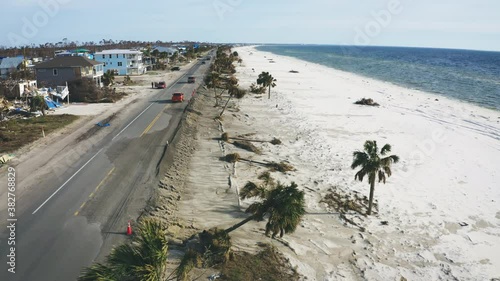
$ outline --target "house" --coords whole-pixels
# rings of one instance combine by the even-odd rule
[[[24,57],[20,56],[21,57],[7,57],[2,59],[0,63],[0,78],[4,79],[8,78],[10,73],[18,69],[18,68],[24,61]]]
[[[178,50],[174,48],[158,46],[156,46],[152,49],[154,50],[158,50],[159,53],[167,53],[168,57],[169,57],[175,54]]]
[[[60,85],[64,85],[66,82],[82,78],[88,78],[93,79],[97,86],[101,86],[102,77],[104,73],[104,64],[93,60],[91,60],[83,56],[61,56],[45,62],[40,63],[34,66],[38,84],[49,87],[54,87]]]
[[[114,71],[119,75],[141,75],[146,72],[146,68],[142,60],[142,52],[135,50],[113,49],[115,50],[106,50],[94,53],[94,59],[104,64],[104,70],[105,72],[109,70]]]
[[[59,50],[54,52],[55,57],[66,56],[82,56],[87,57],[87,58],[92,60],[93,59],[93,55],[90,52],[90,50],[81,48],[80,49],[70,50],[71,51],[65,50]]]

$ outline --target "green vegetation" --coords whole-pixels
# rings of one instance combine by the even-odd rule
[[[252,83],[250,86],[250,92],[256,94],[264,94],[264,93],[266,89],[266,88],[262,86],[258,86],[256,83]]]
[[[261,221],[268,219],[265,230],[266,235],[270,234],[274,239],[278,233],[280,237],[287,233],[293,233],[300,222],[305,212],[304,206],[305,206],[304,192],[298,190],[297,185],[293,182],[287,186],[280,183],[275,183],[267,171],[258,178],[263,182],[259,184],[249,182],[244,186],[240,192],[240,198],[244,200],[252,198],[261,200],[251,204],[245,212],[251,214],[249,217],[229,228],[224,231],[230,233],[248,222],[252,220]]]
[[[134,80],[133,82],[130,76],[128,75],[126,75],[123,80],[123,85],[127,86],[135,84]]]
[[[386,183],[386,176],[390,177],[392,173],[390,168],[392,163],[397,163],[400,158],[396,155],[391,155],[383,158],[387,153],[391,152],[391,145],[385,144],[381,149],[379,153],[376,141],[367,140],[364,145],[364,151],[355,151],[353,154],[353,161],[351,166],[352,170],[358,167],[362,168],[355,175],[355,180],[363,181],[364,176],[368,175],[368,182],[370,185],[369,206],[367,211],[367,215],[371,215],[373,202],[373,198],[375,186],[375,181],[378,175],[379,182]]]
[[[273,88],[277,85],[276,84],[275,82],[278,81],[268,72],[263,72],[258,76],[257,83],[258,85],[262,85],[263,88],[268,88],[268,99],[270,99],[270,96],[271,88]]]
[[[133,281],[137,280],[146,281],[165,281],[168,246],[164,227],[159,220],[149,218],[143,220],[139,225],[137,233],[133,237],[132,241],[121,245],[113,249],[111,253],[107,256],[106,263],[95,263],[88,268],[84,269],[78,280],[81,281],[123,281],[128,280]]]
[[[113,71],[109,70],[108,70],[103,74],[102,79],[102,81],[105,87],[109,86],[113,84],[115,79],[115,75]]]
[[[43,137],[43,133],[46,135],[73,122],[79,118],[77,116],[64,114],[65,115],[49,115],[26,119],[13,119],[0,122],[0,141],[2,144],[0,147],[0,153],[6,153],[15,151],[23,146]]]
[[[188,280],[189,272],[194,268],[206,268],[220,265],[229,260],[231,243],[229,235],[223,230],[217,228],[213,228],[207,231],[205,230],[194,237],[195,243],[190,244],[189,248],[184,256],[175,272],[178,280]]]
[[[43,116],[44,114],[45,116],[45,110],[47,109],[47,105],[46,104],[43,96],[35,96],[30,99],[30,112],[41,111]]]

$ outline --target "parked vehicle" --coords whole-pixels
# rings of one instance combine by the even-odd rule
[[[180,71],[180,67],[176,66],[177,67],[173,67],[172,66],[171,71]]]
[[[174,102],[183,102],[184,100],[184,94],[179,92],[172,94],[172,96],[171,101]]]
[[[166,82],[164,81],[160,81],[162,82],[155,83],[157,89],[162,89],[166,88]]]
[[[195,77],[193,76],[189,76],[187,82],[190,83],[195,83]]]

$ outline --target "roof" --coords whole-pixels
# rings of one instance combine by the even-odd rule
[[[96,52],[95,55],[112,54],[141,54],[143,53],[137,50],[133,50],[119,49],[112,49],[110,50],[104,50],[100,52]]]
[[[22,57],[7,57],[2,59],[1,58],[0,68],[3,69],[8,69],[17,68],[24,60],[24,58]]]
[[[53,68],[74,67],[81,67],[99,65],[103,64],[103,63],[95,61],[96,60],[91,60],[83,56],[60,56],[62,57],[57,57],[49,61],[43,62],[34,66],[36,69],[41,68]]]
[[[155,46],[157,47],[152,48],[157,50],[161,53],[162,52],[173,53],[178,52],[178,50],[174,48],[158,46]]]
[[[89,53],[90,51],[90,50],[82,48],[78,49],[76,49],[71,51],[71,52],[76,53]]]

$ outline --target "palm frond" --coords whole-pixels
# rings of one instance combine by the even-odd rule
[[[263,188],[252,182],[247,182],[244,187],[240,190],[240,198],[243,199],[247,199],[256,197],[263,198],[265,197],[265,191]]]
[[[377,150],[377,146],[376,141],[368,140],[366,140],[364,146],[364,151],[368,153],[369,155],[373,155],[374,152],[378,152]]]
[[[359,151],[355,151],[354,153],[353,151],[353,161],[351,165],[351,168],[354,169],[358,167],[358,166],[362,166],[366,164],[367,163],[369,159],[369,155],[367,153]]]
[[[381,155],[383,156],[387,153],[391,151],[391,145],[389,144],[385,144],[382,148],[380,152]]]
[[[369,178],[368,179],[370,184],[374,182],[375,182],[376,176],[376,171],[372,171],[374,172],[371,172],[368,174]]]
[[[117,281],[121,280],[120,276],[117,276],[109,266],[99,263],[95,263],[91,265],[91,266],[84,269],[81,274],[78,278],[78,281]]]
[[[385,173],[381,170],[379,170],[378,173],[379,184],[382,180],[385,185],[386,181],[386,178]]]
[[[383,169],[385,173],[387,176],[388,177],[389,177],[393,174],[392,173],[390,166],[383,166]]]
[[[398,163],[400,159],[399,156],[395,155],[390,155],[392,156],[388,156],[392,159],[393,163]]]
[[[380,159],[381,166],[388,166],[390,167],[392,163],[398,163],[399,161],[399,156],[395,155],[390,155],[390,156]]]
[[[256,203],[252,203],[245,211],[246,213],[250,213],[256,216],[256,218],[255,220],[259,221],[263,220],[263,216],[265,215],[266,211],[264,207],[265,206],[264,203],[260,202],[254,202]]]

